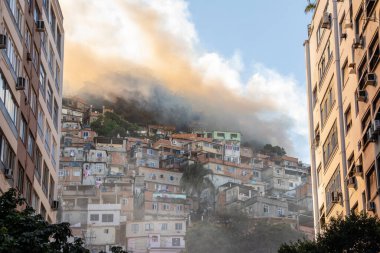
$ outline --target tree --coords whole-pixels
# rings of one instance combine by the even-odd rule
[[[127,136],[127,132],[130,131],[134,131],[138,130],[138,127],[134,124],[132,124],[122,118],[118,115],[114,113],[110,112],[106,112],[104,115],[100,115],[97,120],[91,123],[91,127],[94,131],[98,133],[99,136],[114,137],[119,136],[117,135],[123,136]]]
[[[215,192],[214,186],[211,180],[208,176],[213,174],[212,170],[204,168],[202,164],[198,163],[195,163],[188,166],[184,169],[182,177],[180,183],[182,189],[186,191],[187,194],[198,199],[198,210],[200,210],[200,200],[201,194],[205,189],[209,189],[214,197],[214,190]]]
[[[316,3],[315,2],[311,2],[311,0],[307,0],[308,3],[304,10],[306,14],[315,10],[316,6]]]
[[[68,241],[70,237],[73,237],[69,223],[51,224],[45,221],[41,215],[36,215],[32,207],[27,205],[25,199],[18,194],[17,190],[12,188],[1,196],[0,197],[0,252],[24,253],[22,252],[39,253],[88,253],[89,251],[83,247],[83,243],[81,239],[75,239],[73,243]]]
[[[326,253],[340,253],[344,252],[361,253],[378,253],[380,250],[380,219],[377,217],[371,217],[364,213],[358,214],[353,213],[345,218],[341,217],[331,219],[330,223],[324,227],[324,232],[318,235],[316,242],[308,241],[300,241],[293,243],[285,244],[280,248],[279,253],[301,253],[305,252]]]
[[[273,156],[278,155],[276,156],[281,156],[286,155],[286,153],[285,149],[279,146],[273,146],[270,144],[265,144],[261,150],[261,152],[267,155]]]

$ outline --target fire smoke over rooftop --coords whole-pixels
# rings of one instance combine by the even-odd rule
[[[292,77],[282,75],[257,63],[251,70],[245,70],[238,52],[228,59],[215,52],[208,52],[202,49],[185,0],[165,0],[157,1],[139,0],[95,1],[77,0],[67,0],[62,2],[62,8],[71,16],[65,20],[66,36],[64,81],[65,93],[69,95],[85,94],[97,101],[116,103],[117,108],[124,110],[138,110],[153,115],[155,122],[173,124],[181,127],[199,121],[209,128],[241,131],[244,135],[244,139],[284,146],[292,154],[308,159],[305,153],[307,130],[306,104],[303,91]],[[244,70],[252,73],[248,81],[243,82],[240,75]]]

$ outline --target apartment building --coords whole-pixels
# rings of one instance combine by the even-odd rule
[[[0,185],[1,192],[5,191],[10,187],[15,187],[26,196],[27,202],[31,205],[50,222],[55,222],[57,205],[56,196],[56,186],[58,179],[57,171],[58,167],[58,149],[60,141],[60,113],[62,106],[62,81],[64,32],[63,27],[63,17],[58,0],[45,1],[39,0],[6,0],[0,2],[0,49],[1,53],[0,74],[0,114],[1,162]]]
[[[377,0],[353,1],[342,1],[318,0],[316,8],[308,32],[308,38],[305,43],[309,120],[309,131],[313,190],[314,218],[316,233],[332,216],[341,215],[347,215],[351,210],[358,211],[365,211],[371,214],[380,214],[380,201],[379,188],[380,184],[379,161],[379,144],[378,139],[380,116],[379,112],[380,96],[377,76],[380,76],[379,61],[379,20],[380,6]]]

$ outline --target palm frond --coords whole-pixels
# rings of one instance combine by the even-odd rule
[[[306,14],[315,10],[316,6],[316,3],[315,2],[311,2],[311,0],[306,1],[308,2],[307,6],[306,6],[304,11]]]

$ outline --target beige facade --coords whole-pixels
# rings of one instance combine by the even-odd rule
[[[309,36],[305,43],[309,115],[309,123],[314,210],[316,231],[333,216],[348,214],[351,210],[358,211],[366,211],[372,214],[380,214],[380,196],[378,192],[380,179],[379,172],[379,149],[378,134],[380,130],[378,126],[380,98],[377,76],[380,77],[379,58],[379,21],[380,5],[377,0],[351,1],[319,0],[313,18],[308,30]]]
[[[36,0],[32,1],[20,0],[8,0],[0,2],[0,24],[1,48],[0,59],[1,79],[0,128],[2,163],[0,177],[1,192],[5,191],[10,187],[15,187],[26,196],[27,201],[50,222],[55,222],[57,203],[56,193],[58,161],[58,150],[60,139],[60,117],[62,94],[63,45],[64,37],[63,18],[58,0]]]

